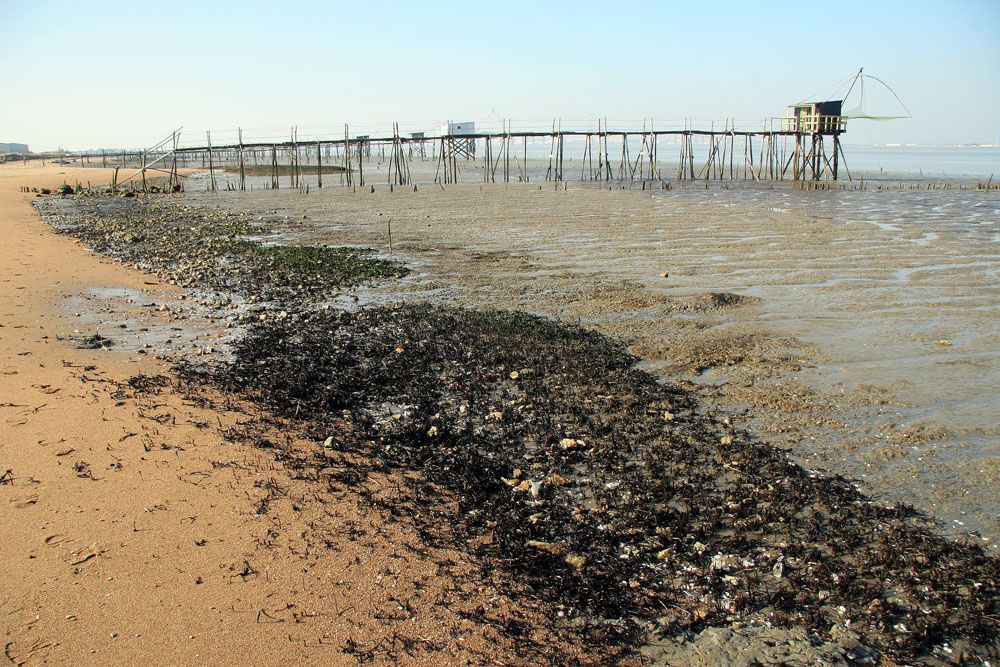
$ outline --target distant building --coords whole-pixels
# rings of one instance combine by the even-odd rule
[[[467,121],[465,122],[449,122],[442,125],[440,133],[443,135],[458,135],[475,134],[475,123],[471,121]]]
[[[28,145],[19,143],[0,143],[0,153],[28,153],[29,149]]]

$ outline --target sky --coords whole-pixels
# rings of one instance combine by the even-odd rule
[[[343,123],[351,123],[351,134],[390,132],[393,120],[407,130],[434,130],[447,119],[497,125],[500,118],[510,119],[513,130],[548,127],[558,117],[564,128],[594,127],[597,118],[607,118],[613,127],[639,127],[651,117],[659,128],[721,125],[731,117],[741,126],[760,127],[766,118],[783,116],[787,104],[832,92],[829,87],[861,69],[890,85],[913,117],[891,121],[851,121],[844,143],[1000,144],[1000,0],[787,2],[545,2],[437,2],[175,1],[167,3],[0,0],[0,142],[25,142],[34,150],[150,146],[180,126],[185,143],[202,143],[209,129],[215,143],[234,139],[237,126],[250,138],[285,138],[298,125],[300,138],[343,136]],[[866,112],[884,115],[906,114],[890,93],[872,80],[867,80]]]

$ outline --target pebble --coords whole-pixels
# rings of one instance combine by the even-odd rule
[[[585,441],[578,439],[568,438],[564,438],[560,440],[560,447],[565,450],[571,449],[579,447],[585,446]]]

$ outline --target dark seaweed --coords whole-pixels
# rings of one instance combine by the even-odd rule
[[[314,316],[308,323],[268,322],[254,325],[236,348],[235,360],[216,378],[234,390],[246,390],[276,413],[303,421],[319,440],[349,419],[355,436],[334,438],[333,447],[363,452],[378,466],[420,472],[407,501],[432,512],[422,501],[443,487],[458,499],[458,516],[423,518],[431,533],[474,545],[484,563],[524,578],[540,597],[570,618],[601,628],[600,641],[637,642],[650,627],[669,635],[750,620],[806,627],[821,638],[846,620],[867,646],[898,660],[924,660],[941,654],[944,643],[987,654],[996,652],[999,562],[977,547],[936,536],[911,508],[875,506],[844,478],[817,476],[790,462],[784,452],[700,416],[691,396],[632,367],[634,361],[621,347],[596,333],[515,312],[484,312],[411,305]],[[387,509],[400,516],[414,516],[398,507]]]

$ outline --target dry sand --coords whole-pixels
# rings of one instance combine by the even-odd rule
[[[357,654],[384,660],[432,664],[528,660],[523,648],[504,643],[489,626],[468,621],[461,613],[480,606],[498,620],[521,618],[536,627],[540,621],[480,584],[465,554],[426,547],[411,528],[388,524],[349,496],[326,497],[316,484],[294,478],[269,452],[226,442],[220,432],[240,420],[239,412],[202,408],[165,387],[142,393],[127,386],[130,376],[168,372],[151,356],[76,349],[78,321],[62,302],[93,290],[128,290],[158,304],[178,299],[178,291],[149,276],[100,257],[42,223],[30,206],[35,194],[18,192],[20,186],[55,187],[64,182],[109,180],[110,171],[31,165],[0,167],[0,394],[0,520],[5,532],[0,548],[0,624],[5,660],[15,664],[123,664],[141,661],[159,664],[355,664]],[[531,637],[545,647],[551,639],[538,630]],[[391,479],[369,479],[369,485],[391,485]]]

